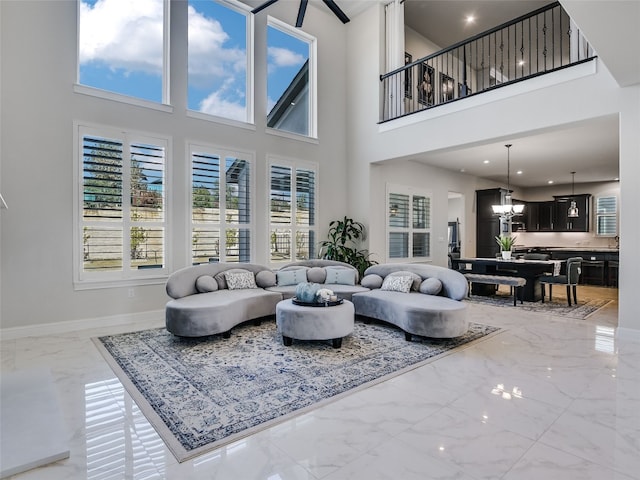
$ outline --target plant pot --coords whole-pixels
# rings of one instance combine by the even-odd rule
[[[501,252],[502,256],[502,259],[505,260],[510,260],[512,256],[512,252],[510,251],[503,251]]]

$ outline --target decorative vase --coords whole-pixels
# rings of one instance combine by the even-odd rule
[[[296,296],[297,300],[302,302],[309,303],[316,303],[316,295],[318,291],[322,288],[322,285],[314,283],[305,282],[297,285],[296,290]]]
[[[510,250],[506,251],[503,250],[501,253],[502,255],[502,259],[505,260],[510,260],[512,256],[512,252]]]

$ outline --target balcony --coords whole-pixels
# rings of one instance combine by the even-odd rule
[[[581,32],[559,3],[555,2],[542,8],[415,61],[380,77],[384,95],[384,102],[380,122],[385,122],[466,98],[595,59],[595,53]]]

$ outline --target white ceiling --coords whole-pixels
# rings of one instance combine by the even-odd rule
[[[556,184],[571,184],[571,171],[576,171],[575,184],[613,180],[619,176],[618,116],[613,115],[576,124],[560,129],[532,132],[517,138],[506,138],[487,144],[462,146],[454,150],[411,156],[412,160],[504,183],[506,179],[507,154],[505,144],[513,144],[511,151],[511,184],[522,188],[546,186],[551,179]],[[405,24],[435,43],[444,47],[458,42],[549,4],[548,0],[405,0]],[[337,5],[352,19],[375,3],[383,3],[383,0],[335,0]],[[300,0],[279,0],[281,7],[287,4],[294,22]],[[331,13],[320,0],[310,0],[309,4]],[[244,0],[249,4],[256,7],[264,0]],[[469,14],[475,17],[474,23],[468,24],[464,21]],[[337,20],[335,28],[344,28]],[[313,10],[307,10],[307,15],[312,15]],[[516,170],[523,170],[521,175],[516,174]],[[488,165],[482,162],[489,159]]]

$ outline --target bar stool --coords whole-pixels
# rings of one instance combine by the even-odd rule
[[[583,260],[582,265],[582,273],[581,278],[583,284],[595,284],[605,286],[605,262],[600,260]]]
[[[608,268],[607,285],[611,287],[618,287],[618,273],[619,261],[608,261]]]

